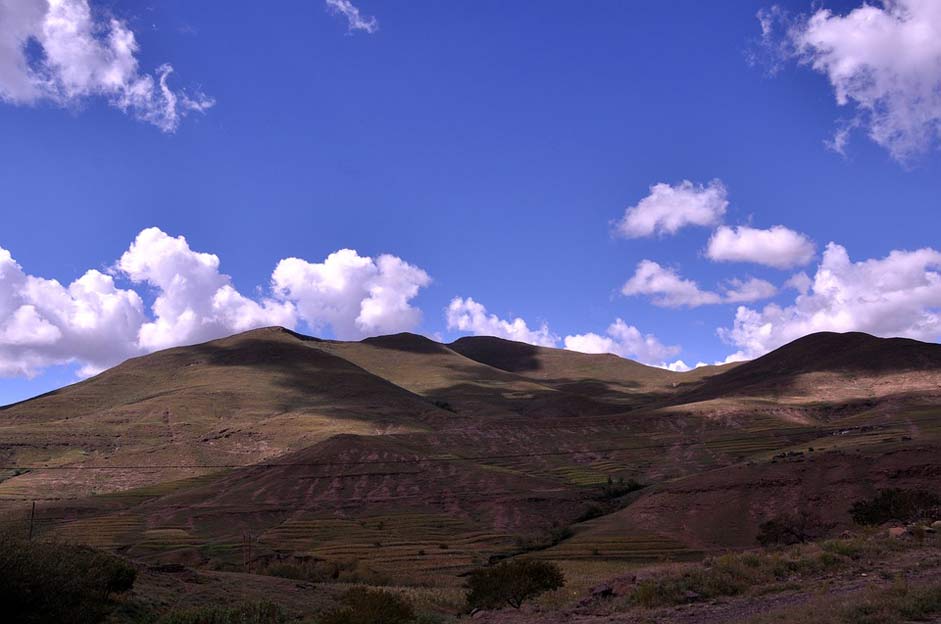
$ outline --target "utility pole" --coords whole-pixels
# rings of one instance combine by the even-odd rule
[[[36,508],[36,504],[35,499],[32,503],[30,515],[29,524],[28,541],[32,542],[34,526],[34,521]]]
[[[251,572],[252,566],[252,545],[253,537],[251,531],[243,532],[243,567],[246,572]]]

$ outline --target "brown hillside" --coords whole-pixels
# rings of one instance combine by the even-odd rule
[[[900,486],[929,486],[920,472],[941,443],[936,345],[835,334],[811,336],[753,362],[676,374],[609,355],[590,355],[490,338],[467,338],[447,346],[410,333],[350,342],[311,339],[276,327],[136,358],[79,384],[0,410],[0,457],[9,469],[0,471],[0,507],[22,516],[38,498],[37,521],[43,533],[120,551],[150,562],[178,562],[236,570],[251,569],[243,540],[251,541],[255,558],[296,557],[355,562],[412,583],[457,586],[469,568],[530,549],[563,562],[603,564],[697,558],[709,550],[746,545],[760,519],[816,500],[844,503],[901,473]],[[632,479],[648,487],[627,496],[618,488]]]
[[[811,400],[835,400],[916,393],[936,394],[941,388],[941,345],[900,338],[880,338],[858,332],[844,333],[820,332],[803,337],[761,357],[709,378],[701,386],[684,395],[684,401],[744,395],[781,397],[785,395],[793,395]]]

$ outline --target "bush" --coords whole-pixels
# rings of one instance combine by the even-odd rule
[[[232,607],[224,607],[220,606],[175,610],[165,615],[158,620],[158,624],[282,624],[286,622],[286,618],[280,607],[271,602],[264,601],[255,603],[246,603]]]
[[[359,583],[370,585],[382,585],[389,584],[390,580],[388,576],[375,570],[363,562],[351,559],[336,561],[313,560],[307,561],[290,561],[272,562],[258,571],[261,574],[311,582],[326,582]]]
[[[903,522],[911,522],[926,519],[941,506],[941,497],[929,492],[921,490],[909,490],[895,488],[881,490],[874,498],[858,501],[851,506],[850,513],[856,523],[863,525],[877,525],[892,521]]]
[[[547,549],[556,545],[567,539],[571,538],[574,534],[571,528],[562,526],[555,525],[549,530],[541,533],[516,537],[515,542],[517,549],[522,552],[528,552]]]
[[[625,480],[621,477],[615,480],[608,476],[606,484],[602,486],[601,493],[599,497],[602,500],[609,500],[619,498],[627,494],[644,488],[645,486],[633,479]]]
[[[833,526],[832,524],[825,524],[818,518],[806,512],[793,515],[783,515],[769,520],[759,525],[759,532],[756,540],[763,546],[792,545],[817,540],[824,536]]]
[[[849,565],[848,560],[832,552],[824,551],[818,556],[803,556],[799,552],[791,553],[745,553],[724,555],[705,560],[702,565],[679,573],[665,575],[641,581],[628,598],[631,604],[646,607],[654,607],[707,600],[723,596],[741,595],[751,588],[818,573],[823,570]]]
[[[479,608],[490,609],[499,608],[508,605],[518,609],[524,601],[535,597],[545,592],[564,587],[564,577],[560,568],[553,563],[527,559],[515,559],[487,568],[482,568],[471,572],[467,585],[468,590],[467,601],[469,609]]]
[[[124,560],[87,547],[43,542],[30,542],[4,535],[0,537],[0,603],[4,620],[26,624],[53,622],[60,624],[87,624],[103,621],[111,609],[110,595],[131,590],[136,576],[136,569]]]
[[[340,607],[323,615],[318,621],[319,624],[408,624],[416,621],[416,615],[412,606],[406,599],[394,593],[388,591],[365,588],[355,588],[346,592],[342,598]]]

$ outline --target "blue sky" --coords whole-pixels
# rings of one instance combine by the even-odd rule
[[[386,2],[353,0],[361,21],[374,17],[377,28],[351,28],[353,4],[315,0],[266,4],[232,1],[223,12],[216,3],[62,0],[90,12],[91,36],[104,50],[102,58],[51,62],[55,44],[30,31],[50,10],[43,0],[27,0],[35,9],[14,32],[16,9],[0,7],[0,243],[21,277],[0,276],[0,404],[38,394],[146,350],[203,339],[272,319],[287,319],[303,332],[351,338],[405,328],[449,341],[467,333],[495,333],[541,343],[610,351],[656,364],[713,362],[759,354],[809,330],[852,329],[938,341],[941,336],[939,270],[941,174],[936,106],[913,127],[905,105],[941,82],[941,66],[929,59],[908,65],[885,52],[885,31],[901,46],[915,22],[941,30],[941,12],[922,0],[907,0],[901,13],[880,5],[864,16],[861,2],[757,2]],[[767,266],[770,238],[738,240],[739,261],[715,261],[708,252],[709,238],[721,226],[765,230],[780,224],[812,246],[812,257]],[[655,225],[649,235],[625,235],[618,223],[660,184],[680,190],[657,204],[664,214],[683,215],[683,180],[691,202],[716,189],[702,223],[684,221],[672,232]],[[32,292],[54,279],[65,289],[92,268],[111,280],[124,306],[120,332],[107,311],[83,307],[82,295]],[[137,66],[117,88],[105,78],[62,78],[68,63],[116,63],[106,39],[116,28],[135,37]],[[840,105],[836,97],[849,80],[835,69],[853,28],[874,41],[863,57],[876,80]],[[355,250],[356,288],[323,294],[332,273],[324,258],[344,248]],[[774,288],[759,299],[731,302],[734,283],[755,278]],[[169,117],[157,83],[164,63],[173,65],[166,82],[176,95],[176,116]],[[645,259],[660,270],[632,295],[622,291]],[[244,297],[223,312],[206,301],[223,285]],[[119,99],[150,76],[152,91],[122,110]],[[800,290],[784,284],[803,271],[815,283]],[[285,266],[275,288],[271,276],[281,260],[294,256],[304,262]],[[842,154],[826,144],[848,127]],[[179,320],[184,309],[194,310],[196,329]],[[215,254],[220,264],[208,267],[195,252]],[[173,292],[172,280],[189,279],[188,292]],[[813,27],[810,19],[821,6],[832,11]],[[690,299],[688,280],[707,297]],[[866,29],[875,17],[885,28],[875,34]],[[673,305],[655,304],[672,287]],[[162,298],[171,310],[162,315],[152,306]],[[381,253],[401,260],[383,266]]]

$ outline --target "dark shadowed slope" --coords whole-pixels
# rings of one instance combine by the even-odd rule
[[[0,410],[0,462],[9,465],[115,465],[246,464],[309,445],[338,433],[372,433],[420,429],[453,415],[429,401],[317,347],[320,343],[276,327],[253,331],[199,345],[171,349],[132,359],[91,379]],[[99,487],[111,489],[190,473],[126,472],[103,481]],[[57,483],[87,481],[74,473],[56,476]],[[41,476],[19,476],[21,483]],[[50,492],[59,486],[47,482]]]
[[[805,336],[759,358],[712,377],[684,398],[688,400],[746,395],[779,397],[784,394],[797,394],[809,400],[821,400],[860,397],[877,397],[896,394],[933,392],[941,388],[941,345],[900,338],[879,338],[860,332],[842,333],[822,332]]]
[[[611,354],[587,354],[561,349],[541,347],[494,337],[473,336],[459,339],[447,346],[468,358],[567,392],[629,403],[649,402],[663,394],[671,392],[674,385],[696,378],[649,366]]]

